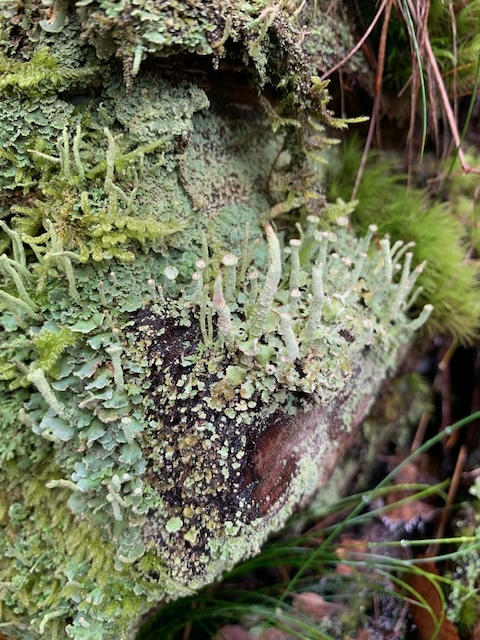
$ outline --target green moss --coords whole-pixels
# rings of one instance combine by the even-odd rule
[[[34,342],[39,354],[38,364],[47,374],[56,377],[56,368],[58,360],[61,355],[66,348],[75,344],[77,338],[71,330],[65,327],[61,328],[55,327],[52,331],[47,328],[43,328],[40,332],[35,335]]]
[[[4,94],[16,95],[20,94],[39,99],[43,95],[55,92],[60,92],[77,85],[89,84],[100,71],[100,67],[89,67],[77,69],[62,67],[57,59],[52,55],[47,47],[39,47],[33,54],[31,59],[27,61],[17,61],[7,58],[3,55],[0,56],[0,89]]]
[[[106,629],[112,638],[126,638],[129,627],[148,606],[148,602],[164,593],[135,574],[131,571],[114,569],[114,545],[89,527],[89,523],[76,521],[66,505],[69,490],[54,484],[60,470],[53,464],[43,460],[29,470],[32,477],[20,487],[18,483],[18,474],[26,471],[10,463],[6,469],[7,478],[4,482],[6,502],[0,530],[0,538],[4,558],[9,561],[0,565],[0,576],[2,584],[2,621],[10,636],[29,640],[41,637],[55,638],[72,637],[93,640],[104,638]],[[65,620],[69,621],[65,630]]]

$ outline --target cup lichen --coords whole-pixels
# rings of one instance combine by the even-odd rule
[[[418,270],[410,273],[406,258],[399,283],[384,280],[394,258],[384,242],[382,252],[365,256],[366,239],[357,240],[344,228],[321,234],[315,229],[320,221],[312,219],[297,246],[299,251],[282,260],[280,242],[272,227],[267,225],[269,260],[257,294],[252,300],[250,279],[236,280],[227,305],[213,259],[204,271],[203,298],[199,301],[195,280],[176,283],[166,296],[159,286],[154,297],[148,275],[161,282],[161,263],[153,252],[136,258],[134,265],[117,263],[114,281],[103,262],[91,265],[88,279],[84,267],[74,266],[77,294],[72,297],[68,281],[59,274],[49,278],[47,300],[38,300],[40,317],[31,319],[20,307],[17,311],[36,345],[48,326],[50,343],[58,336],[57,361],[47,377],[40,355],[28,350],[19,369],[36,388],[23,405],[23,421],[33,433],[52,443],[58,474],[45,485],[53,493],[69,491],[68,507],[79,521],[86,521],[99,538],[116,542],[111,557],[117,572],[130,565],[141,583],[142,559],[153,553],[170,580],[194,589],[257,548],[270,529],[284,521],[296,503],[317,485],[319,455],[329,455],[328,440],[317,446],[325,426],[318,420],[309,446],[291,458],[287,485],[280,499],[269,495],[260,500],[255,496],[262,481],[255,468],[255,445],[275,423],[297,421],[298,417],[326,411],[342,391],[350,387],[361,363],[363,382],[374,386],[394,364],[395,355],[429,313],[428,307],[416,321],[404,316],[408,282],[411,290]],[[206,310],[214,327],[206,342],[202,334],[199,315]],[[358,397],[351,392],[344,412],[351,415],[364,393],[363,387]],[[25,330],[8,311],[3,314],[14,335]],[[299,285],[295,306],[290,304],[292,268]],[[30,269],[30,286],[35,294],[35,264]],[[359,260],[363,263],[357,280],[351,280]],[[99,296],[97,282],[103,282],[103,295]],[[79,338],[64,340],[71,333]]]

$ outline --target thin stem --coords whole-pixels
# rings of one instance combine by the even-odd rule
[[[377,60],[377,67],[375,81],[375,95],[373,109],[368,132],[367,138],[363,152],[361,162],[358,170],[352,195],[352,200],[355,199],[362,179],[373,138],[380,109],[382,83],[384,70],[386,45],[391,9],[393,1],[390,0],[386,6],[384,19],[379,46]]]
[[[352,58],[355,53],[359,50],[373,30],[380,17],[384,10],[387,3],[391,2],[391,0],[383,0],[383,1],[378,10],[377,13],[365,33],[357,44],[349,53],[349,54],[333,67],[326,72],[321,76],[320,80],[324,80],[341,67]]]
[[[360,501],[350,514],[339,523],[332,532],[314,552],[310,556],[299,571],[298,571],[290,581],[278,601],[279,604],[283,603],[291,592],[292,593],[297,583],[307,570],[315,563],[317,559],[322,553],[324,548],[332,543],[350,523],[372,500],[375,496],[377,491],[388,484],[419,456],[426,452],[442,440],[458,430],[480,418],[480,411],[478,411],[449,426],[435,436],[430,439],[422,445],[406,458],[368,493],[364,494],[364,499]]]

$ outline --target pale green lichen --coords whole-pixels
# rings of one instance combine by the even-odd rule
[[[269,227],[270,264],[255,303],[250,305],[249,282],[237,283],[236,295],[230,306],[228,337],[222,329],[225,308],[214,302],[218,292],[218,277],[211,285],[211,299],[207,304],[215,308],[214,339],[202,344],[201,333],[195,325],[195,288],[180,297],[177,308],[171,300],[166,308],[157,304],[144,310],[127,333],[139,362],[148,366],[148,376],[144,383],[146,412],[150,419],[145,429],[149,477],[163,499],[164,517],[183,519],[184,529],[173,537],[161,524],[162,517],[144,524],[147,546],[156,545],[173,574],[196,585],[213,578],[216,562],[204,548],[206,539],[209,546],[221,545],[227,523],[235,523],[236,542],[223,549],[223,561],[229,565],[257,545],[266,521],[257,517],[263,507],[251,498],[256,482],[244,487],[245,468],[252,462],[248,444],[260,438],[273,415],[293,416],[327,408],[343,389],[351,389],[343,421],[347,427],[368,386],[370,390],[394,364],[399,347],[410,338],[416,325],[398,310],[392,315],[404,285],[384,281],[389,262],[377,254],[368,260],[361,254],[363,265],[360,280],[351,281],[359,249],[366,249],[364,240],[356,241],[340,227],[337,234],[328,233],[330,248],[316,241],[314,220],[302,239],[301,294],[290,316],[288,267],[284,287],[279,286],[282,266],[276,265],[280,250],[274,231]],[[301,463],[284,498],[281,520],[311,485],[301,480],[303,464],[314,469],[316,460],[333,445],[326,441],[319,447],[325,425],[318,419],[312,452],[302,439]],[[320,249],[320,261],[325,253],[323,280],[325,313],[315,314],[317,322],[306,334],[305,329],[311,322],[310,308],[315,301],[311,288]],[[288,315],[288,333],[282,325],[282,316]],[[427,308],[418,323],[425,321],[432,308]],[[187,542],[179,555],[182,535]],[[265,318],[258,324],[258,314]],[[251,325],[256,333],[251,339]],[[353,375],[356,384],[349,384]]]
[[[358,241],[344,224],[352,205],[325,207],[308,152],[321,143],[310,138],[324,124],[340,125],[327,110],[328,94],[297,39],[297,3],[230,2],[220,17],[214,3],[145,7],[124,2],[84,2],[76,3],[5,2],[0,9],[3,95],[0,122],[2,198],[0,308],[0,480],[3,494],[0,505],[2,629],[24,640],[71,637],[77,640],[132,638],[139,615],[164,596],[177,597],[211,580],[242,557],[254,552],[271,529],[279,527],[319,480],[319,456],[332,452],[331,424],[341,421],[348,431],[368,389],[372,396],[402,347],[428,315],[428,307],[413,321],[406,314],[417,272],[399,244],[376,252],[371,240],[374,230]],[[155,56],[194,52],[241,63],[232,41],[254,62],[256,89],[285,77],[276,106],[264,104],[269,121],[255,96],[244,119],[225,114],[209,84],[181,69],[182,79],[162,71]],[[284,420],[288,433],[307,428],[303,453],[294,446],[278,455],[285,483],[284,495],[256,496],[265,479],[254,457],[256,443]],[[303,218],[312,205],[316,212],[293,239],[265,221],[282,211]],[[341,394],[348,396],[336,416],[332,403]],[[340,224],[327,229],[334,208]],[[124,57],[123,69],[112,56],[115,52]],[[396,263],[403,264],[397,283]]]
[[[399,284],[384,282],[391,261],[376,253],[367,261],[363,255],[366,241],[353,239],[342,227],[318,238],[317,219],[311,219],[299,246],[299,261],[288,259],[297,269],[301,293],[293,310],[289,307],[291,266],[287,268],[283,286],[279,239],[268,224],[269,265],[255,301],[251,299],[250,280],[236,282],[230,303],[229,330],[225,331],[225,302],[213,269],[205,275],[206,307],[213,310],[213,333],[207,343],[202,342],[195,284],[176,283],[167,300],[153,302],[147,279],[133,298],[128,288],[129,266],[116,265],[116,285],[100,264],[87,276],[76,266],[77,295],[59,308],[55,301],[69,300],[69,284],[58,281],[41,310],[48,326],[58,322],[82,338],[66,348],[59,328],[60,355],[56,360],[57,372],[52,382],[34,359],[26,378],[38,388],[25,405],[25,418],[34,432],[55,445],[55,457],[64,475],[61,483],[49,487],[73,489],[67,504],[76,516],[86,518],[99,534],[116,541],[115,565],[119,571],[126,565],[136,565],[147,551],[153,552],[171,578],[192,588],[212,579],[222,565],[223,569],[253,550],[274,523],[282,521],[301,497],[311,491],[311,482],[304,482],[302,468],[314,469],[322,426],[317,424],[315,454],[306,449],[284,497],[285,503],[261,518],[261,507],[251,496],[256,483],[243,487],[244,468],[250,464],[249,443],[259,438],[272,415],[279,411],[286,416],[312,411],[317,406],[326,407],[356,372],[358,354],[369,349],[362,376],[368,381],[375,369],[386,372],[399,348],[412,334],[412,322],[403,315],[405,282],[414,280],[404,266]],[[317,302],[313,290],[319,261],[322,266],[323,305],[313,327],[310,309]],[[148,273],[160,282],[159,265],[147,257],[135,260],[140,273]],[[101,279],[109,306],[106,310],[99,294],[92,306],[95,283]],[[351,281],[358,249],[363,265],[359,280]],[[234,526],[236,539],[223,546],[221,541]],[[90,320],[78,320],[88,299]],[[281,320],[288,314],[288,332]]]
[[[354,240],[344,228],[318,236],[318,219],[311,219],[298,247],[298,260],[289,255],[286,268],[281,266],[279,238],[268,225],[270,263],[256,297],[251,297],[251,279],[237,280],[231,294],[228,336],[224,328],[226,301],[220,293],[213,260],[204,274],[205,307],[213,310],[213,331],[207,344],[202,339],[195,280],[190,284],[175,281],[167,300],[159,290],[152,300],[151,280],[161,282],[163,270],[154,254],[137,257],[135,270],[118,262],[113,279],[101,262],[86,269],[74,266],[78,297],[70,297],[68,281],[52,278],[56,283],[41,306],[44,322],[22,316],[39,347],[48,327],[50,342],[57,337],[59,346],[53,348],[56,372],[50,382],[31,350],[26,352],[21,369],[28,366],[27,378],[38,389],[25,404],[24,421],[33,432],[54,445],[55,458],[63,477],[48,478],[50,491],[68,490],[68,506],[77,517],[86,518],[97,535],[116,542],[112,559],[118,572],[131,565],[131,579],[141,581],[144,554],[153,554],[169,579],[194,589],[257,547],[273,525],[281,524],[301,497],[310,493],[318,477],[313,473],[318,454],[329,450],[328,440],[322,439],[322,423],[317,424],[314,451],[305,450],[282,503],[263,516],[252,495],[255,483],[242,488],[243,469],[249,464],[249,443],[256,440],[275,411],[291,417],[328,404],[356,372],[356,356],[367,348],[369,352],[360,379],[371,386],[372,366],[377,376],[392,366],[397,349],[412,335],[413,323],[403,315],[405,282],[414,280],[404,267],[399,283],[385,283],[385,270],[391,268],[385,252],[365,259],[366,240]],[[303,329],[313,321],[309,310],[315,303],[314,280],[320,269],[322,265],[323,306],[308,334]],[[84,630],[85,613],[78,609],[73,638],[95,638]],[[41,619],[55,626],[73,610],[62,601],[55,616]],[[301,291],[294,308],[289,307],[292,266]],[[359,279],[351,281],[358,255],[363,264]],[[132,296],[130,278],[144,273]],[[364,386],[357,397],[352,393],[353,406],[361,400]],[[280,320],[288,313],[288,332]],[[35,292],[35,272],[32,266],[31,287]],[[103,297],[95,284],[103,282]],[[70,334],[80,336],[70,345]],[[164,588],[163,581],[152,593]]]

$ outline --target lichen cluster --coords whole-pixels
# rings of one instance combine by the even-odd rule
[[[164,596],[176,597],[209,581],[243,557],[255,551],[269,532],[282,524],[300,500],[312,492],[320,476],[318,461],[336,447],[329,430],[335,422],[348,432],[368,390],[368,403],[402,347],[429,315],[427,306],[414,321],[406,316],[415,298],[415,280],[422,266],[413,269],[409,246],[374,237],[375,229],[357,241],[345,217],[352,205],[326,206],[309,153],[326,143],[317,132],[324,124],[339,125],[327,108],[326,86],[317,79],[311,52],[304,56],[297,35],[307,22],[294,3],[230,3],[220,18],[214,2],[180,5],[71,2],[48,3],[11,1],[0,7],[0,142],[0,248],[0,485],[0,590],[2,631],[25,640],[43,637],[89,640],[132,637],[139,615]],[[255,96],[244,119],[224,112],[204,68],[188,75],[184,61],[164,72],[158,59],[173,53],[211,54],[239,65],[246,51],[254,63]],[[258,443],[306,428],[310,435],[278,455],[283,485],[281,496],[255,452]],[[275,105],[257,100],[256,91],[286,75]],[[287,231],[279,214],[292,212],[307,223]],[[334,416],[335,398],[344,398],[340,418]],[[263,224],[270,215],[279,224]]]
[[[150,594],[168,593],[168,580],[194,588],[257,547],[275,518],[282,522],[297,500],[315,486],[315,457],[307,451],[293,478],[298,482],[307,462],[310,478],[285,492],[284,502],[270,507],[252,498],[257,481],[244,482],[251,464],[252,447],[274,416],[294,416],[316,405],[325,406],[349,384],[359,356],[366,348],[375,364],[385,350],[387,361],[426,319],[428,308],[414,321],[403,315],[411,303],[411,290],[421,268],[410,272],[412,254],[407,252],[401,269],[399,263],[407,247],[381,240],[382,252],[368,256],[369,237],[356,241],[342,225],[336,232],[317,230],[318,220],[313,220],[301,239],[290,240],[286,268],[277,235],[267,226],[268,266],[264,274],[251,261],[246,237],[242,256],[224,255],[219,270],[207,254],[198,260],[189,284],[175,282],[179,271],[171,264],[161,269],[154,253],[136,258],[134,270],[128,263],[118,263],[114,274],[103,262],[83,268],[70,263],[71,277],[53,277],[45,284],[40,265],[25,266],[24,246],[16,232],[10,232],[16,251],[8,263],[16,292],[1,291],[5,302],[4,325],[13,345],[25,343],[12,362],[18,371],[10,386],[23,388],[29,383],[36,389],[19,402],[17,419],[8,425],[13,434],[20,427],[52,443],[55,465],[45,486],[53,495],[69,493],[67,506],[79,520],[89,522],[88,536],[114,542],[111,559],[115,571],[123,572],[130,564],[144,595],[148,576],[160,581]],[[72,601],[66,595],[71,578],[64,568],[57,605],[46,613],[52,620],[72,611]],[[96,636],[78,630],[99,621],[96,615],[79,608],[71,635],[76,638]],[[14,597],[16,583],[4,581],[6,603]],[[57,242],[52,225],[46,251]],[[7,532],[17,522],[9,520],[4,539],[10,549]],[[42,280],[42,295],[36,295],[35,283]],[[402,272],[397,284],[392,279],[396,268]],[[99,587],[98,601],[105,597]]]
[[[268,269],[262,277],[254,267],[249,268],[247,244],[242,257],[229,253],[223,257],[221,268],[208,286],[206,259],[199,260],[190,285],[181,292],[175,303],[157,300],[141,312],[126,330],[133,357],[148,367],[145,382],[145,412],[149,419],[145,432],[148,477],[163,499],[164,516],[147,522],[143,533],[148,545],[156,545],[173,575],[184,581],[195,575],[213,577],[211,565],[222,548],[222,560],[230,564],[259,542],[259,533],[265,524],[260,515],[269,512],[268,519],[286,505],[267,496],[261,501],[252,497],[259,478],[248,480],[253,462],[252,448],[271,423],[329,404],[353,383],[360,357],[365,359],[364,368],[387,368],[400,346],[425,322],[432,308],[428,307],[413,321],[404,315],[417,293],[411,290],[423,266],[410,271],[412,253],[407,253],[402,268],[398,262],[409,248],[399,243],[391,248],[388,239],[381,241],[383,252],[369,257],[367,252],[372,233],[357,242],[341,225],[337,232],[316,230],[318,220],[312,218],[305,234],[288,242],[286,266],[277,236],[269,225],[266,229],[269,252]],[[293,503],[289,488],[283,497],[288,510]],[[392,283],[394,269],[402,270],[398,284]],[[302,465],[316,456],[306,448]],[[347,430],[352,419],[347,410],[342,418]],[[317,477],[312,463],[310,482]],[[227,544],[231,536],[238,537],[234,545]]]

